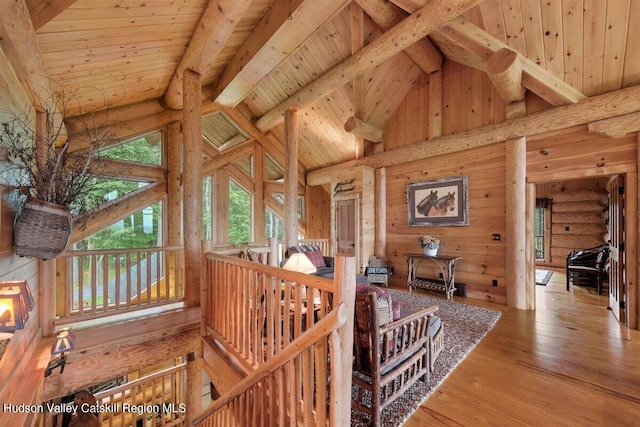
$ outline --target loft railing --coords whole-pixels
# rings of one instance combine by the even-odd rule
[[[355,263],[353,258],[337,257],[334,280],[289,271],[239,259],[208,253],[205,257],[204,299],[201,307],[205,315],[202,334],[205,345],[223,352],[226,359],[234,361],[246,374],[240,382],[218,376],[224,371],[218,367],[204,367],[210,372],[215,385],[224,391],[222,397],[198,419],[198,425],[246,425],[247,419],[258,425],[271,425],[340,426],[349,424],[352,345],[353,341],[353,310],[355,286]]]
[[[187,408],[184,403],[186,394],[186,363],[183,363],[94,394],[98,407],[88,408],[94,410],[97,414],[101,427],[159,426],[170,427],[186,426]],[[58,426],[63,424],[63,411],[52,411],[46,413],[47,420],[44,425]],[[59,405],[54,408],[65,406],[67,411],[74,409],[65,405]]]
[[[99,393],[95,395],[99,407],[105,409],[99,413],[100,426],[104,427],[147,426],[184,426],[188,409],[185,405],[186,393],[186,362],[182,364],[154,373]]]
[[[57,318],[53,323],[58,325],[110,316],[184,301],[184,252],[182,247],[158,247],[156,248],[68,251],[59,257],[57,266],[58,272],[56,314]]]

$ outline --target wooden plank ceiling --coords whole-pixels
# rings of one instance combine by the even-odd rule
[[[459,5],[462,15],[437,27],[409,49],[399,51],[376,66],[362,70],[362,83],[340,83],[300,107],[300,160],[307,171],[352,159],[358,154],[354,136],[344,131],[345,120],[357,113],[366,122],[382,129],[411,88],[422,76],[438,69],[443,58],[485,71],[489,57],[504,46],[517,52],[523,64],[523,86],[553,105],[567,104],[591,96],[640,83],[640,25],[640,0],[489,0],[479,1],[405,0],[319,0],[246,0],[24,0],[28,9],[34,31],[44,71],[55,89],[77,94],[72,116],[108,106],[117,107],[159,98],[174,108],[181,108],[181,71],[189,67],[203,74],[203,81],[218,102],[230,108],[242,102],[258,119],[340,64],[381,37],[400,20],[424,6],[436,17],[453,3]],[[217,149],[231,144],[237,136],[224,120],[205,120],[205,140]],[[282,142],[283,126],[279,124],[269,130]]]

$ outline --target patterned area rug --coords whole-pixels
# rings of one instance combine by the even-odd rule
[[[418,381],[398,399],[384,410],[382,416],[382,425],[386,427],[394,427],[401,426],[412,414],[446,378],[453,370],[480,341],[495,324],[501,315],[499,311],[491,310],[428,296],[416,290],[412,293],[390,290],[393,301],[400,301],[403,308],[416,310],[435,305],[440,306],[440,314],[444,324],[444,349],[436,360],[434,370],[430,377],[428,384]],[[367,426],[369,421],[368,415],[352,407],[351,420],[351,426]]]

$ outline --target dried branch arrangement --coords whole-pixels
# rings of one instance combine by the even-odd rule
[[[71,100],[53,96],[47,105],[51,107],[45,110],[46,130],[41,136],[36,131],[36,119],[32,108],[20,114],[9,112],[2,115],[8,119],[2,121],[0,129],[0,146],[5,150],[8,164],[4,180],[13,187],[19,189],[23,195],[34,199],[70,207],[72,215],[77,216],[85,211],[94,175],[92,174],[101,159],[97,154],[99,150],[113,141],[113,137],[108,130],[100,129],[97,123],[82,123],[89,143],[86,149],[73,153],[69,152],[71,141],[62,137],[65,133],[62,119],[55,123],[53,113],[55,105],[62,115]],[[27,197],[23,196],[16,207],[19,213]]]

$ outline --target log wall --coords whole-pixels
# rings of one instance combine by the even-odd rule
[[[577,250],[595,246],[606,242],[605,237],[607,230],[604,215],[604,206],[607,199],[606,183],[608,178],[590,178],[586,179],[545,183],[536,185],[536,197],[551,199],[550,212],[550,223],[548,229],[550,236],[550,256],[548,262],[535,262],[538,265],[565,269],[566,255],[573,250]]]

